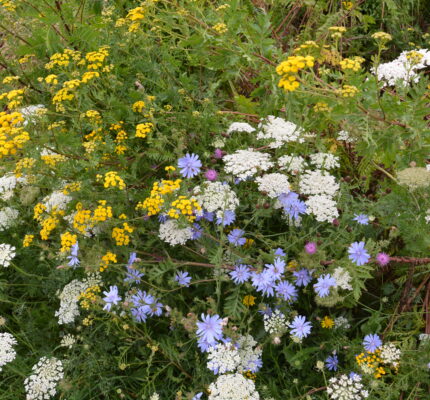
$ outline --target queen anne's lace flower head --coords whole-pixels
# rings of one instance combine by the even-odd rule
[[[324,195],[313,195],[315,196],[310,196],[306,202],[307,209],[307,213],[315,216],[316,220],[319,222],[331,222],[339,216],[336,202],[329,197]]]
[[[300,193],[308,195],[324,195],[328,197],[334,197],[337,193],[339,189],[339,185],[336,181],[335,177],[322,170],[316,170],[314,171],[309,171],[304,173],[301,177],[299,187],[300,185]]]
[[[351,378],[346,375],[342,375],[338,377],[330,378],[328,387],[327,388],[327,392],[331,400],[361,400],[367,398],[369,394],[367,390],[363,390],[364,386],[361,382],[361,377],[357,374],[353,374]]]
[[[17,344],[17,342],[15,338],[9,333],[0,333],[0,370],[1,372],[3,366],[10,362],[14,360],[16,356],[16,352],[13,347],[13,346]]]
[[[24,384],[26,392],[26,400],[46,400],[56,395],[57,392],[56,387],[59,381],[64,378],[63,366],[61,361],[55,358],[42,357],[37,364],[33,366],[31,375],[25,379]]]
[[[207,367],[216,374],[222,374],[236,370],[240,363],[240,358],[239,353],[235,346],[231,343],[219,343],[214,346],[210,347],[208,351],[208,358]]]
[[[391,364],[396,367],[401,356],[401,351],[392,343],[388,343],[383,345],[378,349],[380,349],[380,353],[379,355],[382,360],[385,364]]]
[[[17,210],[10,207],[6,207],[0,211],[0,231],[3,231],[8,229],[14,225],[16,223],[19,213]]]
[[[310,163],[314,165],[315,167],[326,170],[330,170],[336,168],[340,166],[338,157],[333,155],[334,154],[326,153],[315,153],[310,156]]]
[[[271,198],[276,198],[280,195],[284,193],[288,193],[290,190],[290,185],[287,176],[279,173],[270,173],[272,174],[267,174],[260,177],[256,178],[256,182],[258,183],[258,187],[259,191],[264,192]]]
[[[205,183],[194,188],[194,193],[196,200],[202,207],[205,211],[212,212],[216,212],[217,217],[221,218],[225,210],[235,211],[239,203],[236,193],[232,190],[228,184],[219,182],[205,182]]]
[[[159,234],[159,238],[172,246],[179,244],[184,245],[188,240],[192,239],[193,235],[193,231],[190,227],[182,228],[179,226],[178,221],[174,220],[169,220],[161,224],[160,223]]]
[[[274,310],[271,314],[267,314],[263,316],[264,322],[264,328],[267,333],[271,334],[275,334],[279,336],[286,332],[289,326],[289,322],[284,314],[278,310]]]
[[[56,210],[66,210],[68,204],[72,199],[73,198],[67,195],[66,195],[61,191],[55,191],[48,196],[47,196],[43,199],[43,203],[45,206],[48,213],[55,209]]]
[[[303,171],[305,167],[306,163],[303,157],[299,156],[288,155],[284,155],[278,159],[278,164],[281,170],[285,170],[295,175]]]
[[[9,266],[11,261],[15,256],[16,252],[14,251],[17,249],[9,244],[2,243],[4,244],[0,244],[0,265],[4,267],[8,267]]]
[[[304,133],[303,129],[299,127],[295,124],[289,121],[285,121],[285,120],[279,117],[272,116],[268,116],[266,120],[261,122],[258,127],[260,131],[257,135],[257,139],[270,139],[273,141],[268,145],[272,148],[279,148],[284,144],[290,142],[300,142],[300,143],[304,141],[303,137],[302,137]]]
[[[272,167],[275,164],[270,160],[270,156],[269,154],[256,151],[251,149],[247,150],[238,150],[234,153],[223,157],[225,164],[225,172],[239,178],[244,179],[244,180],[253,176],[259,171],[265,171]]]
[[[351,290],[353,289],[351,285],[352,278],[348,271],[345,269],[341,267],[337,267],[334,271],[333,273],[333,277],[336,281],[336,287],[340,287],[342,289],[347,290]]]
[[[261,398],[255,389],[255,385],[253,381],[245,378],[242,374],[236,373],[234,374],[220,375],[215,382],[210,384],[208,400],[258,400]]]
[[[250,125],[248,123],[240,122],[233,122],[229,127],[227,131],[227,134],[231,134],[233,132],[244,132],[251,133],[255,131],[255,128],[254,128]]]

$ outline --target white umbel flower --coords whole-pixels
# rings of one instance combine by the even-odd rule
[[[337,193],[339,189],[339,185],[336,181],[335,177],[324,171],[320,170],[313,171],[309,171],[304,173],[301,177],[299,187],[300,185],[300,193],[308,195],[323,195],[331,197],[334,197]]]
[[[351,143],[354,142],[354,139],[351,137],[349,132],[345,130],[342,130],[338,132],[337,140],[339,141],[343,141],[347,143]]]
[[[8,229],[14,225],[17,221],[19,214],[18,210],[15,209],[10,207],[4,207],[0,212],[0,231],[3,231]]]
[[[316,195],[314,196],[310,196],[306,202],[307,210],[307,214],[311,214],[315,216],[316,220],[319,222],[327,222],[331,223],[334,219],[338,217],[339,215],[336,202],[327,196],[321,195]]]
[[[159,397],[158,393],[154,392],[151,396],[149,400],[160,400],[160,395]]]
[[[15,257],[16,253],[16,249],[15,247],[8,244],[2,243],[4,244],[0,244],[0,265],[4,267],[8,267],[10,264],[11,260]]]
[[[351,326],[348,320],[348,319],[343,316],[339,316],[334,319],[335,327],[335,329],[349,329]]]
[[[351,285],[352,278],[349,272],[345,269],[341,267],[338,267],[334,270],[333,277],[336,281],[336,287],[340,287],[342,289],[347,290],[351,290],[353,289]]]
[[[45,197],[42,201],[45,206],[46,206],[46,210],[49,214],[52,210],[66,210],[68,204],[72,199],[73,198],[69,196],[60,191],[55,191],[50,194],[50,195]]]
[[[237,341],[239,357],[240,357],[240,363],[238,366],[238,372],[242,373],[248,371],[254,373],[258,371],[262,365],[262,359],[261,361],[262,352],[261,348],[251,335],[247,335],[243,336],[240,336]]]
[[[276,198],[283,193],[288,193],[290,190],[290,185],[287,176],[279,173],[273,173],[269,174],[266,174],[261,177],[255,179],[258,184],[258,188],[260,192],[266,192],[270,198]]]
[[[234,374],[220,375],[215,382],[210,384],[208,400],[258,400],[261,398],[255,389],[255,385],[253,381],[245,378],[242,374],[236,373]]]
[[[281,170],[285,170],[295,175],[303,171],[305,167],[306,164],[304,158],[300,156],[286,155],[284,155],[278,159],[278,166],[279,166]]]
[[[242,122],[233,122],[229,127],[227,131],[227,134],[231,134],[233,132],[244,132],[251,133],[255,131],[255,127],[254,129],[250,124]]]
[[[310,163],[314,165],[315,167],[326,170],[330,170],[336,168],[340,166],[338,157],[333,155],[334,154],[326,153],[316,153],[311,155],[310,156]]]
[[[0,370],[1,372],[3,366],[10,362],[11,362],[15,359],[16,355],[16,351],[14,350],[13,346],[17,344],[17,342],[15,338],[9,333],[0,333]]]
[[[208,353],[208,358],[207,367],[215,374],[223,374],[234,371],[238,368],[241,360],[238,351],[232,343],[220,343],[216,345],[209,348]]]
[[[401,356],[401,351],[392,343],[388,343],[383,345],[379,348],[381,350],[380,355],[379,355],[383,362],[387,364],[391,364],[396,367]]]
[[[328,387],[327,388],[327,392],[331,400],[361,400],[367,398],[369,394],[367,390],[363,390],[364,386],[361,382],[361,378],[357,373],[351,377],[344,375],[337,377],[330,378]]]
[[[236,194],[228,184],[224,184],[220,182],[206,182],[199,186],[195,187],[193,192],[196,198],[196,201],[201,205],[203,209],[209,212],[217,212],[217,217],[221,218],[224,211],[227,210],[234,211],[239,204],[239,201]]]
[[[193,235],[192,229],[190,227],[182,228],[179,227],[178,221],[174,220],[168,220],[160,225],[159,232],[159,238],[172,246],[179,244],[184,245],[187,241],[191,239]]]
[[[268,116],[266,120],[260,123],[258,127],[260,131],[257,135],[257,139],[270,139],[274,140],[268,145],[272,148],[279,148],[284,144],[290,142],[304,142],[303,136],[304,132],[303,129],[299,127],[295,124],[289,121],[285,121],[285,120],[279,117],[272,116]]]
[[[225,172],[239,178],[244,180],[253,176],[260,171],[265,171],[272,167],[275,164],[270,160],[270,156],[269,154],[256,151],[251,149],[247,150],[238,150],[234,153],[223,157],[223,161],[225,162]]]
[[[264,328],[267,333],[271,334],[275,334],[279,336],[286,332],[288,328],[289,322],[284,314],[278,310],[274,310],[270,315],[266,314],[263,318],[264,322]]]
[[[76,338],[74,335],[70,334],[66,334],[61,340],[60,345],[61,347],[65,347],[71,349],[76,342]]]
[[[43,113],[47,111],[46,107],[41,104],[37,104],[39,105],[31,105],[20,109],[20,113],[24,116],[24,121],[23,125],[25,126],[29,123],[35,123],[37,119],[35,119]]]
[[[37,364],[33,366],[31,375],[25,379],[24,384],[26,392],[26,400],[46,400],[55,396],[57,392],[56,387],[59,381],[64,378],[63,366],[61,361],[55,358],[42,357]]]

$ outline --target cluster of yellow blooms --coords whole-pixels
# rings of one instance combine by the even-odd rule
[[[116,171],[110,171],[105,174],[104,179],[104,188],[114,187],[118,187],[120,190],[124,190],[126,187],[125,183],[121,177],[120,177]]]
[[[95,285],[88,288],[83,292],[79,294],[80,306],[83,308],[87,310],[90,308],[90,305],[96,303],[97,300],[99,296],[98,294],[102,291],[99,285]]]
[[[331,36],[332,38],[337,39],[341,38],[343,34],[344,33],[346,32],[346,28],[341,26],[331,26],[333,27],[329,27],[329,31],[334,33],[331,34]]]
[[[257,298],[251,295],[247,295],[243,298],[242,302],[245,306],[249,307],[255,305],[255,299]]]
[[[342,89],[340,89],[336,90],[336,93],[341,96],[344,97],[353,97],[357,94],[359,93],[359,89],[356,87],[352,85],[343,85]]]
[[[378,348],[375,352],[365,352],[361,353],[356,356],[356,361],[357,363],[365,373],[373,373],[375,378],[380,378],[387,373],[384,368],[379,364],[384,363],[380,357],[381,352]]]
[[[81,190],[81,182],[72,182],[70,183],[65,185],[62,190],[63,194],[67,195],[73,192],[76,192]]]
[[[5,9],[10,12],[13,12],[16,8],[16,6],[12,1],[8,0],[0,0],[0,6],[1,6]]]
[[[392,40],[392,36],[390,34],[380,31],[382,32],[376,32],[370,36],[372,37],[372,38],[378,41],[384,42],[388,42],[388,41]]]
[[[99,271],[102,272],[107,269],[110,263],[115,263],[117,262],[117,258],[115,254],[111,252],[107,252],[103,257],[102,255],[102,260],[100,266]]]
[[[171,194],[172,193],[180,188],[181,178],[174,181],[170,180],[162,180],[161,183],[157,182],[154,182],[153,187],[151,191],[150,196],[146,198],[143,202],[139,202],[136,207],[136,209],[143,209],[147,210],[148,216],[156,215],[160,212],[162,207],[164,203],[163,195]]]
[[[60,239],[61,237],[61,247],[60,252],[64,253],[65,252],[70,250],[71,246],[75,244],[77,241],[77,235],[73,234],[70,233],[70,232],[66,232],[62,234],[61,233]]]
[[[218,23],[214,25],[213,28],[217,33],[222,34],[228,31],[226,24],[222,23]]]
[[[410,61],[412,65],[416,65],[416,64],[420,63],[423,57],[423,54],[413,50],[406,54],[406,58]]]
[[[341,66],[342,70],[348,70],[348,69],[352,70],[356,72],[360,70],[361,68],[361,64],[365,61],[364,58],[356,56],[357,57],[350,58],[346,58],[340,61],[339,64]]]
[[[132,109],[133,111],[138,113],[142,113],[142,112],[145,107],[145,102],[143,101],[137,101],[132,105]]]
[[[318,49],[320,46],[314,41],[306,41],[293,50],[293,52],[297,53],[302,51],[305,50],[314,49]]]
[[[10,109],[14,109],[20,106],[22,103],[24,91],[23,89],[14,89],[10,91],[0,94],[0,101],[6,98],[8,102],[7,107]]]
[[[67,159],[67,157],[63,155],[57,154],[46,154],[48,155],[43,155],[41,156],[41,160],[44,161],[45,164],[51,167],[55,167],[57,163],[66,161]]]
[[[128,31],[131,32],[136,32],[140,27],[141,23],[145,16],[145,12],[144,7],[140,6],[130,10],[125,18],[121,18],[117,20],[115,26],[118,27],[128,24]]]
[[[18,178],[22,176],[22,171],[25,169],[31,169],[34,165],[36,162],[36,160],[32,158],[26,157],[22,158],[16,162],[14,171],[14,175]],[[1,132],[1,127],[0,130]]]
[[[330,111],[330,108],[328,104],[324,102],[318,102],[314,105],[313,110],[316,112],[326,112]]]
[[[189,199],[184,196],[179,196],[176,200],[171,203],[171,207],[166,214],[171,218],[178,219],[181,214],[185,216],[188,221],[192,222],[196,219],[196,215],[200,215],[202,213],[202,209],[200,205],[196,200],[196,199],[192,197]]]
[[[112,233],[112,238],[116,240],[116,245],[120,246],[127,245],[130,243],[130,236],[126,233],[132,233],[134,230],[134,228],[130,227],[127,223],[123,223],[123,228],[119,228],[117,227],[113,228]]]
[[[48,240],[51,233],[58,225],[60,223],[59,216],[64,216],[64,212],[63,210],[55,211],[56,210],[52,211],[52,215],[48,215],[48,217],[42,220],[41,223],[42,228],[40,231],[40,235],[42,240]]]
[[[290,56],[287,60],[280,63],[276,68],[277,74],[282,76],[278,84],[278,86],[283,88],[287,91],[293,91],[297,89],[300,85],[297,79],[296,74],[301,70],[305,68],[310,68],[314,66],[314,57],[310,56]]]
[[[34,238],[34,235],[29,234],[25,235],[25,236],[23,240],[23,247],[29,247],[31,244]]]
[[[88,118],[89,121],[94,123],[99,124],[102,122],[102,118],[99,112],[95,110],[89,110],[82,114],[81,113],[81,117],[86,118]]]
[[[21,149],[26,142],[30,140],[28,132],[24,131],[20,125],[23,123],[24,119],[21,113],[15,112],[9,114],[5,112],[0,112],[0,159],[5,156],[12,155],[16,153],[18,149]]]
[[[322,328],[328,329],[332,329],[333,328],[335,324],[334,320],[330,317],[328,316],[326,316],[322,319],[321,324]]]
[[[96,51],[90,52],[86,54],[85,59],[87,62],[87,69],[92,71],[101,69],[102,68],[104,63],[109,55],[109,46],[103,46]]]
[[[136,128],[136,132],[135,137],[140,138],[144,138],[146,137],[149,132],[150,134],[152,127],[153,129],[153,124],[149,122],[145,123],[142,123],[137,125]]]
[[[66,49],[61,53],[57,53],[53,54],[50,58],[50,61],[45,65],[45,69],[50,70],[57,66],[61,67],[65,67],[69,66],[70,62],[73,61],[80,61],[81,59],[81,52],[70,49]]]
[[[112,210],[112,206],[106,206],[107,201],[103,200],[98,201],[99,204],[93,213],[88,209],[84,209],[81,203],[76,204],[76,213],[73,219],[73,227],[82,234],[85,234],[87,230],[93,228],[96,223],[104,222],[105,221],[113,216]]]

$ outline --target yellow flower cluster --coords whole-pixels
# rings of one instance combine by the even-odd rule
[[[119,143],[125,141],[128,137],[127,133],[123,128],[124,122],[122,121],[117,122],[119,123],[111,124],[110,129],[111,131],[116,132],[116,135],[115,142]]]
[[[86,54],[85,58],[88,64],[87,67],[88,70],[99,70],[103,65],[106,59],[109,55],[109,46],[103,46],[96,51],[90,52]]]
[[[8,102],[7,107],[10,109],[14,109],[20,106],[22,103],[24,91],[23,89],[15,89],[8,92],[2,93],[0,96],[0,101],[6,98]]]
[[[107,269],[110,263],[115,263],[117,262],[117,258],[115,254],[111,252],[107,252],[103,257],[102,255],[102,261],[100,265],[99,271],[102,272]]]
[[[112,218],[113,215],[111,206],[106,206],[107,203],[106,200],[99,200],[98,202],[99,204],[95,210],[94,211],[92,219],[95,222],[103,222],[107,220],[108,218]]]
[[[61,247],[60,252],[66,252],[70,250],[71,246],[75,244],[77,241],[77,235],[73,234],[69,233],[71,232],[66,232],[62,234],[61,233],[60,239],[61,237]]]
[[[116,245],[120,246],[127,245],[130,243],[130,236],[126,233],[132,233],[134,230],[134,228],[130,227],[127,223],[123,223],[123,228],[116,228],[118,227],[113,228],[112,233],[112,238],[116,240]]]
[[[15,176],[18,178],[22,176],[22,170],[27,169],[31,169],[34,165],[36,162],[36,160],[32,158],[25,157],[17,161],[14,171]],[[0,127],[0,131],[1,133],[1,129]]]
[[[19,80],[19,76],[7,76],[3,79],[2,83],[4,84],[8,84],[13,82]]]
[[[84,292],[80,293],[79,298],[81,307],[87,310],[90,308],[91,304],[97,303],[96,302],[99,296],[98,294],[102,291],[99,285],[93,285],[85,290]]]
[[[57,154],[50,154],[46,155],[42,155],[41,157],[42,161],[44,161],[45,164],[51,167],[55,167],[57,163],[66,161],[67,159],[67,157],[63,155]]]
[[[381,32],[376,32],[371,35],[372,38],[378,41],[385,42],[391,41],[392,40],[392,36],[389,34],[385,32],[379,31]]]
[[[31,58],[36,56],[33,54],[28,54],[24,56],[17,60],[21,64],[27,63],[30,59]]]
[[[303,50],[314,49],[318,49],[319,47],[319,45],[314,41],[305,41],[305,42],[293,50],[295,53],[300,52]]]
[[[12,1],[8,0],[0,0],[0,6],[1,6],[5,9],[10,12],[13,12],[16,8],[16,6]]]
[[[171,207],[167,213],[168,216],[177,220],[181,214],[185,216],[188,220],[188,221],[192,222],[196,219],[196,215],[201,214],[202,209],[199,203],[193,197],[189,199],[185,196],[179,196],[178,199],[172,202]]]
[[[150,196],[146,198],[143,202],[139,202],[136,207],[136,209],[143,209],[147,210],[148,216],[157,215],[161,210],[161,208],[164,203],[163,195],[171,194],[172,193],[180,188],[181,178],[174,181],[170,180],[162,180],[161,184],[158,182],[154,182],[153,187],[151,191]]]
[[[323,102],[318,102],[314,105],[313,110],[316,112],[326,112],[330,111],[330,108],[327,103]]]
[[[123,180],[118,174],[116,171],[110,171],[105,174],[104,181],[104,188],[114,187],[118,187],[121,190],[125,190],[126,186]]]
[[[64,212],[53,212],[53,215],[50,215],[41,222],[42,230],[41,228],[40,235],[42,240],[48,240],[49,237],[51,232],[56,228],[60,221],[59,220],[57,216],[58,215],[64,214]]]
[[[100,77],[100,73],[96,71],[87,71],[82,75],[81,82],[84,83],[88,83],[89,81],[94,79]]]
[[[153,128],[153,124],[149,122],[147,123],[142,123],[137,125],[136,128],[136,132],[135,137],[140,138],[145,138],[147,135],[147,133],[150,133],[152,128]]]
[[[217,33],[222,34],[228,31],[226,24],[222,23],[218,23],[214,25],[213,28]]]
[[[352,85],[343,85],[342,89],[340,89],[336,90],[336,93],[341,96],[344,97],[353,97],[357,94],[359,93],[359,89],[356,87]]]
[[[356,72],[360,70],[361,68],[361,64],[365,61],[364,58],[356,56],[357,57],[350,58],[346,58],[340,61],[339,64],[341,66],[342,70],[348,70],[348,69],[352,70]]]
[[[50,58],[50,61],[45,65],[45,69],[50,70],[57,66],[61,67],[65,67],[69,66],[70,63],[73,59],[73,61],[77,61],[81,60],[81,52],[70,49],[65,49],[63,53],[57,53],[53,54]]]
[[[245,306],[249,307],[255,305],[255,299],[257,298],[251,295],[247,295],[243,298],[242,302]]]
[[[418,52],[414,50],[412,50],[406,54],[406,58],[411,61],[411,64],[414,65],[420,63],[423,57],[423,54]]]
[[[45,80],[45,82],[49,84],[56,85],[58,84],[58,76],[54,74],[50,74],[46,76],[44,80]]]
[[[25,235],[25,236],[23,240],[23,247],[29,247],[31,244],[34,238],[34,235],[29,234]]]
[[[128,31],[131,32],[135,32],[139,29],[141,22],[144,18],[145,16],[145,12],[144,8],[140,6],[130,10],[129,11],[126,17],[124,22],[126,22],[129,24]]]
[[[288,270],[292,271],[297,270],[297,269],[299,265],[299,264],[296,260],[292,260],[288,263],[287,268]]]
[[[81,182],[71,182],[73,183],[66,184],[62,190],[63,194],[67,195],[73,192],[76,192],[81,190]]]
[[[347,10],[351,10],[353,6],[353,2],[349,1],[343,1],[342,3],[343,7]]]
[[[145,102],[143,101],[136,101],[132,106],[132,110],[135,112],[141,113],[145,107]]]
[[[325,316],[321,322],[322,329],[323,328],[327,329],[331,329],[333,328],[335,324],[333,319],[331,317],[327,316]]]
[[[80,232],[82,234],[84,234],[87,230],[88,229],[92,227],[93,225],[91,221],[91,211],[89,210],[83,209],[81,203],[78,203],[76,206],[77,211],[73,219],[73,228]]]
[[[75,95],[67,88],[63,88],[56,92],[52,99],[52,103],[56,106],[56,111],[59,112],[63,112],[65,111],[65,107],[62,103],[65,101],[70,101],[74,99]]]
[[[378,349],[373,352],[365,352],[361,353],[356,356],[356,362],[362,369],[366,373],[373,373],[375,378],[380,378],[387,373],[384,368],[379,364],[384,363],[380,357],[380,352],[382,352]]]
[[[314,57],[310,56],[290,56],[287,60],[280,63],[276,68],[277,74],[282,76],[278,84],[279,87],[283,88],[287,91],[293,91],[297,89],[300,85],[297,79],[296,74],[301,70],[305,68],[310,68],[314,66]]]
[[[5,156],[16,154],[17,150],[22,148],[25,143],[30,140],[29,132],[24,131],[20,125],[23,123],[24,119],[21,113],[17,112],[9,113],[4,112],[0,112],[0,159]]]
[[[101,123],[102,119],[102,118],[99,112],[95,110],[89,110],[82,114],[81,113],[81,117],[89,118],[88,119],[88,120],[97,124]]]
[[[337,39],[342,37],[343,33],[347,32],[346,31],[346,28],[341,26],[331,26],[333,27],[329,27],[329,31],[332,32],[331,37]]]

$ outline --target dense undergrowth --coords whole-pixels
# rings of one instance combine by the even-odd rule
[[[424,400],[430,397],[430,208],[429,107],[430,35],[427,31],[430,14],[425,1],[235,0],[224,3],[216,1],[122,0],[0,0],[0,244],[0,399],[236,399],[349,399]]]

